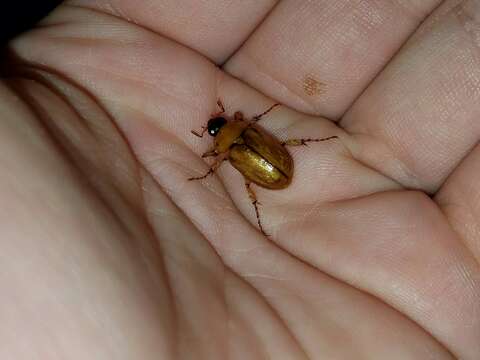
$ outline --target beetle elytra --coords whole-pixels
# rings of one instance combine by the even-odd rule
[[[214,173],[224,160],[228,160],[245,178],[245,185],[256,214],[257,221],[260,231],[266,236],[260,217],[257,198],[251,186],[251,182],[268,189],[283,189],[290,185],[293,176],[294,164],[292,157],[284,146],[296,146],[305,145],[309,142],[318,142],[338,138],[338,136],[333,136],[317,139],[291,139],[281,142],[260,127],[256,124],[262,117],[270,112],[278,103],[273,105],[261,114],[255,116],[251,119],[245,119],[242,113],[238,111],[234,114],[233,119],[223,116],[225,109],[222,102],[218,100],[216,104],[220,107],[220,111],[212,115],[207,124],[200,133],[192,130],[193,134],[202,138],[205,132],[214,137],[214,143],[212,148],[204,153],[201,157],[216,157],[215,161],[206,174],[198,177],[192,177],[187,180],[201,180]]]

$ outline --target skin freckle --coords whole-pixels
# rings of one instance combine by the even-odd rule
[[[312,76],[306,76],[303,82],[303,89],[305,93],[309,96],[313,96],[321,94],[324,90],[325,86],[325,84],[319,81]]]

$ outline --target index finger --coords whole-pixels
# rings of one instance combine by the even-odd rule
[[[65,5],[73,5],[98,10],[102,12],[117,16],[151,30],[161,35],[174,40],[199,52],[217,63],[221,63],[229,57],[240,46],[274,6],[278,0],[254,0],[238,1],[218,0],[214,1],[204,0],[146,0],[142,1],[120,0],[101,1],[95,0],[70,0]]]

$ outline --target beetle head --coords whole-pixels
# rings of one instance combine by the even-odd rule
[[[209,135],[213,136],[214,137],[218,134],[219,130],[227,123],[227,120],[223,117],[214,117],[216,118],[211,118],[208,122],[207,128],[208,130]]]

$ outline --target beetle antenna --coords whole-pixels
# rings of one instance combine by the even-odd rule
[[[254,122],[255,122],[259,121],[262,117],[271,111],[275,107],[280,105],[279,103],[275,103],[269,108],[267,110],[260,114],[255,116],[252,118]]]

